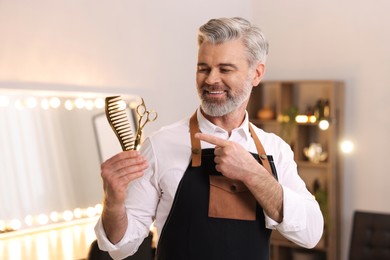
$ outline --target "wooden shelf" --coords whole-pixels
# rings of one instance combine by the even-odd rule
[[[340,259],[340,199],[341,195],[340,184],[342,173],[342,162],[338,152],[339,135],[343,128],[344,86],[342,82],[326,80],[322,81],[311,81],[268,81],[262,82],[254,89],[247,109],[251,122],[268,132],[272,132],[278,135],[291,145],[297,165],[299,174],[308,188],[318,200],[325,219],[325,229],[324,236],[313,250],[328,260]],[[271,235],[272,260],[280,260],[291,259],[296,250],[305,250],[284,238],[276,231]],[[295,115],[309,114],[310,110],[329,119],[329,128],[325,130],[320,130],[318,121],[314,123],[295,123]],[[316,163],[310,162],[303,152],[305,147],[309,147],[313,143],[319,143],[328,155],[324,162]],[[257,118],[258,112],[262,108],[272,109],[275,117],[271,120],[262,120]],[[290,123],[280,123],[277,119],[290,114]],[[316,194],[314,189],[318,186],[320,187]],[[323,109],[325,103],[327,108]]]

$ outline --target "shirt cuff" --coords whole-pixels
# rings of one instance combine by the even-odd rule
[[[272,229],[277,229],[283,232],[294,232],[304,230],[306,227],[306,215],[307,217],[305,203],[302,203],[302,195],[298,194],[289,188],[282,185],[283,191],[283,220],[280,224],[265,214],[266,227]],[[305,200],[308,198],[304,198]]]
[[[100,218],[97,223],[95,227],[95,232],[97,239],[99,248],[104,251],[114,252],[123,249],[126,244],[128,254],[125,255],[131,254],[130,255],[135,253],[138,248],[137,244],[135,243],[136,244],[131,243],[133,242],[137,239],[135,237],[130,235],[129,229],[128,227],[123,237],[118,243],[114,244],[113,245],[109,239],[108,239],[103,227],[102,219]],[[133,244],[135,248],[128,248]]]

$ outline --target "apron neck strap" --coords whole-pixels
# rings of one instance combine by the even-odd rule
[[[195,138],[194,135],[198,132],[200,132],[199,126],[197,118],[197,111],[195,111],[195,113],[191,116],[190,121],[190,133],[191,141],[192,161],[192,167],[199,167],[201,164],[201,145],[200,140]]]
[[[265,169],[271,174],[273,174],[273,172],[267,156],[262,144],[252,127],[251,123],[249,123],[249,129],[252,137],[255,143],[256,148],[260,159],[262,160],[262,164]]]
[[[200,140],[194,137],[195,133],[200,132],[199,126],[197,118],[197,111],[195,111],[195,113],[191,116],[189,124],[190,126],[190,131],[192,158],[192,167],[199,167],[201,164],[201,152],[202,154]],[[253,139],[259,156],[263,163],[263,165],[270,174],[272,174],[271,166],[270,165],[269,161],[262,144],[256,134],[251,125],[251,123],[249,123],[249,130]]]

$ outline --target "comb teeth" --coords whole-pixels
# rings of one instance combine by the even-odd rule
[[[106,97],[105,102],[105,110],[107,119],[110,125],[117,137],[122,147],[122,151],[130,150],[134,150],[134,144],[135,140],[126,112],[126,106],[123,100],[118,96],[113,96],[111,97]]]

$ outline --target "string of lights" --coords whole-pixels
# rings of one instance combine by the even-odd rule
[[[73,220],[80,219],[86,219],[95,217],[101,215],[103,206],[100,204],[96,204],[95,206],[91,206],[86,208],[76,208],[72,210],[67,210],[60,212],[56,211],[46,214],[44,213],[36,215],[27,215],[24,220],[18,219],[4,220],[0,220],[0,234],[19,230],[25,228],[37,227],[55,223],[69,222]]]

